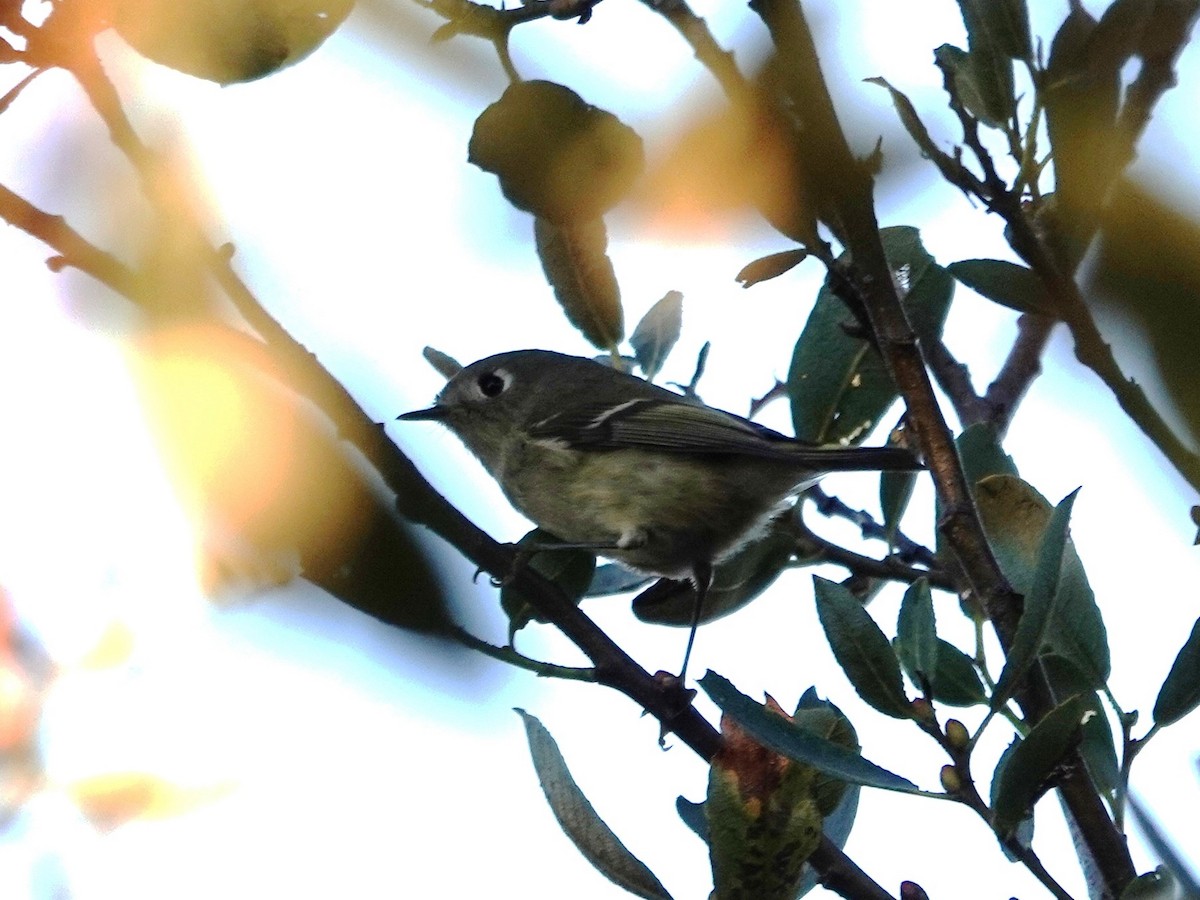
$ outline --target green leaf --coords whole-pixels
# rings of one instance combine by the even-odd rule
[[[630,339],[637,361],[647,379],[652,380],[658,373],[680,336],[682,321],[682,305],[683,295],[677,291],[669,291],[642,318]]]
[[[1090,74],[1095,75],[1111,75],[1119,73],[1122,67],[1142,48],[1148,27],[1151,27],[1159,5],[1157,0],[1115,0],[1105,10],[1088,39],[1086,46],[1086,58]]]
[[[877,710],[893,717],[906,719],[911,717],[911,704],[905,693],[899,664],[888,640],[854,595],[837,583],[814,576],[817,612],[835,657],[860,697]]]
[[[972,492],[978,482],[991,475],[1018,475],[1017,468],[1011,457],[1003,451],[994,427],[984,423],[978,423],[968,426],[956,439],[956,445]]]
[[[1086,708],[1082,698],[1075,696],[1064,702],[1046,715],[1013,750],[1003,770],[998,773],[993,808],[996,830],[1001,837],[1010,837],[1021,820],[1029,815],[1038,798],[1048,789],[1050,776],[1057,765],[1061,763],[1078,739],[1080,725]]]
[[[1037,275],[1030,269],[1008,261],[992,259],[969,259],[949,264],[946,268],[956,279],[982,296],[996,303],[1021,313],[1030,313],[1057,318],[1050,295]]]
[[[795,535],[784,521],[776,520],[765,536],[742,547],[732,556],[717,565],[698,622],[703,624],[728,615],[747,605],[769,587],[787,566],[795,550]],[[690,582],[664,580],[636,597],[632,609],[637,619],[649,623],[690,628],[694,616],[695,592]]]
[[[1052,508],[1045,498],[1027,483],[1013,476],[997,475],[981,480],[976,487],[976,499],[984,529],[1002,570],[1016,591],[1026,596],[1030,593],[1043,535],[1050,520]],[[1045,632],[1045,652],[1056,653],[1072,661],[1090,680],[1090,689],[1098,689],[1104,685],[1110,672],[1110,659],[1105,626],[1082,565],[1072,543],[1068,541],[1064,554],[1058,597],[1050,625]]]
[[[1068,660],[1056,655],[1050,655],[1042,658],[1042,666],[1054,697],[1068,697],[1079,693],[1085,704],[1083,717],[1081,755],[1096,787],[1111,800],[1120,778],[1119,767],[1113,730],[1099,693],[1091,689],[1088,676]]]
[[[607,878],[634,895],[651,900],[670,900],[670,895],[650,870],[630,852],[600,817],[575,782],[554,740],[537,718],[520,709],[516,709],[524,723],[534,765],[540,783],[554,815],[564,832],[592,865]]]
[[[880,501],[889,549],[894,545],[901,521],[911,499],[918,473],[902,471],[882,471],[880,477]]]
[[[582,598],[592,580],[596,565],[595,555],[585,550],[566,547],[557,550],[554,546],[563,542],[548,532],[535,528],[518,541],[518,546],[529,549],[538,548],[529,558],[526,564],[548,580],[558,585],[569,598],[576,602]],[[546,621],[537,615],[532,604],[515,586],[506,585],[501,588],[500,603],[509,618],[509,642],[520,629],[533,621]]]
[[[614,115],[592,105],[566,86],[543,80],[517,80],[477,117],[468,146],[468,162],[497,176],[503,194],[514,206],[564,227],[594,222],[625,197],[645,167],[642,138]]]
[[[698,683],[720,709],[735,721],[758,742],[769,749],[835,777],[854,784],[907,793],[923,793],[914,783],[865,759],[859,754],[796,725],[740,692],[725,678],[710,671]]]
[[[899,395],[877,354],[868,347],[866,340],[848,335],[843,326],[851,317],[827,279],[796,345],[789,372],[787,385],[796,437],[814,443],[856,443],[864,440]],[[954,280],[924,249],[917,229],[907,225],[882,229],[880,235],[891,271],[903,290],[905,308],[920,339],[930,341],[940,335],[953,296]]]
[[[1012,59],[1032,60],[1032,44],[1029,21],[1025,0],[958,0],[974,53],[977,44],[982,43]]]
[[[789,271],[804,260],[809,253],[806,249],[801,248],[775,253],[755,260],[743,267],[734,278],[744,289],[749,288],[757,284],[780,276]]]
[[[691,801],[679,795],[676,800],[676,811],[686,826],[707,844],[709,840],[709,831],[708,822],[704,808],[704,803]]]
[[[545,276],[569,321],[598,349],[606,350],[615,348],[624,337],[624,322],[619,289],[614,270],[607,254],[607,234],[603,219],[597,219],[568,226],[555,224],[539,216],[535,221],[535,243]]]
[[[1022,740],[1018,737],[1014,738],[998,759],[991,779],[989,799],[989,806],[994,809],[996,805],[998,794],[1003,778],[1003,773],[1009,764],[1013,754],[1020,745]],[[1021,846],[1027,848],[1031,846],[1035,828],[1035,823],[1032,810],[1020,820],[1011,838]],[[1010,862],[1017,862],[1018,858],[1003,841],[999,844],[1003,853]]]
[[[1070,259],[1079,259],[1116,171],[1118,159],[1114,154],[1114,125],[1119,107],[1120,79],[1118,70],[1093,70],[1089,57],[1088,46],[1097,26],[1096,20],[1080,5],[1074,5],[1052,41],[1048,65],[1038,93],[1046,112],[1047,131],[1053,151],[1055,182],[1054,200],[1060,222],[1072,226]]]
[[[308,56],[339,26],[353,8],[353,0],[309,0],[305,2],[205,3],[147,3],[143,0],[120,0],[109,7],[109,21],[132,48],[153,61],[185,73],[226,85],[265,77]]]
[[[1029,588],[1024,597],[1024,609],[1005,663],[992,698],[992,706],[996,710],[1011,697],[1041,651],[1049,628],[1055,616],[1056,606],[1060,598],[1059,583],[1062,575],[1071,511],[1079,489],[1075,490],[1056,507],[1042,536],[1035,566]]]
[[[995,128],[997,123],[993,120],[981,87],[977,82],[975,73],[969,53],[956,46],[947,43],[939,46],[934,50],[935,63],[943,72],[958,100],[971,116]]]
[[[596,567],[591,581],[584,593],[584,597],[610,596],[638,590],[654,580],[654,577],[635,572],[615,563],[606,563]]]
[[[915,676],[914,682],[923,694],[926,686],[930,686],[937,671],[938,642],[934,610],[928,579],[920,578],[907,589],[900,608],[897,633],[897,643],[899,655],[904,662],[905,669]]]
[[[1012,10],[996,0],[959,0],[960,11],[968,34],[968,73],[980,101],[978,108],[969,110],[986,124],[1002,129],[1011,120],[1015,109],[1014,83],[1012,65],[1013,50],[1027,59],[1030,53],[1027,15],[1025,19],[1025,35],[1021,35],[1007,14]]]
[[[972,658],[945,640],[938,638],[937,669],[932,681],[932,696],[934,701],[945,705],[957,707],[967,707],[984,703],[987,699],[979,674],[973,662]]]
[[[1170,725],[1194,710],[1200,703],[1200,619],[1198,619],[1185,643],[1179,652],[1157,696],[1153,710],[1153,718],[1159,726]]]

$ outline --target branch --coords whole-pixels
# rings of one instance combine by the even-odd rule
[[[750,86],[736,64],[733,54],[721,48],[713,36],[704,19],[696,15],[685,0],[640,0],[647,6],[664,17],[679,33],[693,50],[696,59],[710,71],[731,101],[739,102],[747,98],[750,92]]]
[[[75,268],[91,276],[116,292],[140,303],[141,283],[137,274],[114,256],[94,246],[68,225],[62,216],[47,213],[4,186],[0,184],[0,218],[40,240],[60,254],[47,261],[49,266],[54,272],[66,267]]]
[[[927,360],[931,371],[939,386],[949,399],[963,428],[974,422],[987,418],[987,408],[985,402],[976,392],[967,366],[956,358],[939,337],[925,348]]]
[[[827,517],[835,517],[844,519],[856,525],[860,530],[864,538],[885,541],[889,540],[887,529],[876,521],[869,513],[863,510],[855,510],[838,498],[828,494],[817,484],[805,490],[805,496],[812,500],[818,511]],[[937,563],[936,556],[932,551],[898,531],[891,539],[896,549],[896,558],[906,563],[915,563],[930,568],[935,567]]]
[[[879,579],[911,583],[921,578],[927,578],[932,586],[951,592],[956,592],[956,586],[951,578],[939,570],[918,568],[906,565],[896,556],[890,556],[882,560],[857,553],[834,543],[815,533],[803,520],[799,513],[794,519],[802,546],[798,553],[807,562],[814,556],[818,557],[817,561],[833,563],[847,568],[852,574]]]
[[[830,270],[835,291],[864,307],[886,367],[906,402],[908,416],[934,480],[944,514],[938,527],[988,614],[1006,652],[1011,646],[1023,603],[1001,571],[983,531],[955,445],[933,391],[918,341],[899,300],[883,250],[874,209],[872,180],[853,157],[833,107],[804,14],[795,0],[751,0],[751,7],[763,17],[781,57],[789,62],[787,89],[805,125],[799,149],[817,184],[826,185],[828,209],[844,236],[853,261]],[[1117,832],[1082,765],[1070,766],[1056,783],[1093,856],[1101,861],[1106,890],[1116,897],[1135,874],[1123,837]],[[1037,721],[1052,707],[1044,679],[1030,678],[1017,697],[1032,722]]]
[[[1031,385],[1041,372],[1041,357],[1056,322],[1048,317],[1025,314],[1018,319],[1018,334],[1000,371],[989,387],[984,398],[984,403],[988,407],[987,421],[995,427],[998,438],[1002,438],[1011,422],[1018,406]]]
[[[597,682],[596,669],[588,667],[575,667],[559,665],[536,660],[521,654],[511,646],[499,647],[482,640],[461,627],[454,625],[449,634],[465,646],[504,663],[535,673],[540,677],[550,677],[562,679],[589,682]]]

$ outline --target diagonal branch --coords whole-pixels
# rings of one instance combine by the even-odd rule
[[[992,621],[1004,649],[1011,647],[1023,603],[1002,573],[984,534],[952,436],[932,389],[919,343],[899,301],[882,247],[874,209],[872,180],[856,161],[846,141],[821,71],[810,29],[797,0],[752,0],[752,8],[762,16],[783,59],[790,61],[788,91],[806,125],[800,150],[817,183],[828,186],[828,207],[846,241],[853,262],[830,270],[836,291],[864,307],[884,361],[906,403],[909,419],[934,480],[944,513],[939,528]],[[1100,864],[1107,893],[1117,897],[1135,874],[1123,837],[1117,832],[1077,755],[1055,783],[1079,827],[1091,854]],[[1052,707],[1044,679],[1031,678],[1018,697],[1030,720],[1037,721]]]

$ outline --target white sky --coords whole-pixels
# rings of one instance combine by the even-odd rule
[[[0,845],[0,897],[46,897],[59,878],[80,898],[522,896],[592,898],[625,896],[593,871],[560,833],[539,793],[514,705],[543,719],[597,810],[678,898],[706,896],[710,884],[704,847],[675,817],[674,797],[703,798],[706,768],[685,746],[659,751],[655,724],[613,691],[540,680],[486,661],[456,674],[415,642],[300,584],[213,607],[191,577],[188,527],[155,460],[123,359],[120,311],[78,274],[48,275],[45,249],[11,228],[0,233],[9,297],[0,307],[0,413],[11,426],[0,459],[0,581],[64,672],[47,701],[41,732],[49,783]],[[112,37],[104,54],[144,137],[187,149],[215,210],[214,238],[236,243],[238,265],[267,307],[381,420],[428,403],[440,383],[418,354],[429,343],[465,361],[520,345],[589,352],[555,309],[533,253],[529,218],[507,208],[492,179],[464,162],[473,117],[504,88],[498,65],[438,77],[390,57],[362,32],[375,20],[362,12],[308,61],[259,83],[222,89],[136,60]],[[1025,476],[1054,502],[1082,483],[1072,531],[1109,628],[1117,698],[1147,715],[1162,677],[1200,610],[1187,491],[1091,376],[1079,370],[1061,333],[1006,445]],[[748,259],[788,245],[762,229],[740,243],[679,243],[619,211],[610,224],[629,326],[669,288],[685,293],[685,332],[664,378],[686,380],[700,344],[713,339],[705,399],[738,410],[783,374],[821,275],[815,265],[744,293],[732,278]],[[833,663],[812,609],[810,570],[803,570],[738,614],[701,630],[692,672],[715,668],[752,696],[768,690],[788,707],[811,683],[851,715],[869,758],[933,789],[943,758],[916,729],[867,711]],[[652,159],[684,115],[716,91],[672,32],[640,6],[610,2],[585,27],[545,21],[517,31],[513,54],[523,75],[557,77],[641,129]],[[113,247],[142,210],[135,184],[68,78],[48,74],[0,119],[0,180]],[[867,789],[847,851],[887,889],[913,878],[935,897],[1040,896],[1031,878],[1003,859],[983,825],[964,809]],[[838,96],[895,131],[885,93],[859,80],[880,73],[932,110],[941,92],[931,48],[964,40],[953,2],[863,3],[864,19],[845,25],[823,51],[827,65],[853,66]],[[527,527],[455,440],[429,425],[390,428],[439,488],[496,537],[515,540]],[[884,201],[883,224],[915,223],[940,262],[1004,253],[997,224],[924,175],[919,190]],[[146,770],[201,797],[189,811],[95,833],[67,800],[66,789],[83,777]],[[1162,733],[1135,766],[1134,788],[1180,842],[1193,830],[1200,726],[1195,717]],[[1013,333],[1013,316],[962,293],[946,338],[987,379]],[[584,608],[649,670],[677,666],[685,634],[636,622],[623,599],[589,601]],[[1082,890],[1060,817],[1052,800],[1039,807],[1038,852],[1065,885]],[[505,631],[491,591],[459,564],[454,588],[480,606],[479,629],[499,643]],[[741,5],[722,5],[709,19],[723,43],[754,48],[762,36]],[[116,625],[130,633],[130,658],[108,669],[87,665],[88,655]],[[520,635],[524,652],[570,664],[579,654],[544,627]],[[1189,63],[1155,130],[1194,108],[1200,73]],[[875,507],[873,478],[842,476],[826,485],[857,506]],[[943,635],[969,646],[953,597],[935,598]],[[870,608],[885,630],[893,628],[901,592],[888,590]],[[851,529],[818,521],[823,533],[850,541]],[[822,20],[842,5],[808,4]],[[1008,741],[998,726],[984,758]]]

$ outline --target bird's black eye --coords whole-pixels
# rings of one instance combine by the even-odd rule
[[[477,380],[478,387],[483,395],[487,397],[495,397],[502,393],[506,386],[506,380],[502,377],[494,372],[487,372],[479,376]]]

